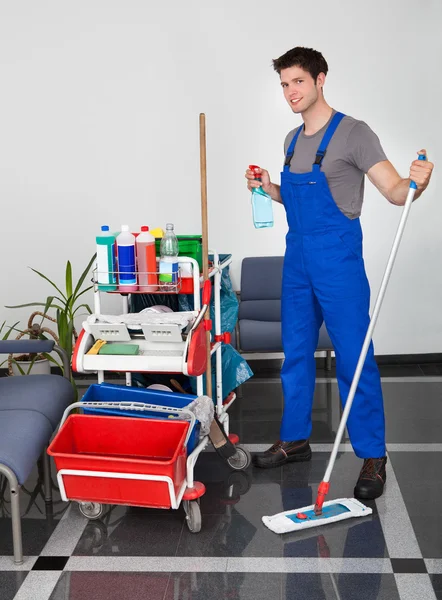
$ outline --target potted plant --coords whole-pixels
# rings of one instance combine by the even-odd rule
[[[47,353],[24,354],[17,356],[9,355],[8,360],[8,367],[9,375],[27,375],[32,372],[33,375],[40,374],[50,374],[51,370],[51,362],[59,366],[58,362]],[[16,327],[17,323],[13,326],[14,330],[19,332],[15,339],[19,340],[26,335],[31,339],[48,339],[47,335],[51,336],[54,340],[56,344],[59,344],[59,340],[55,332],[48,328],[43,326],[44,319],[55,321],[55,320],[43,312],[36,311],[30,315],[26,330],[17,330]],[[36,317],[43,317],[39,323],[35,322]]]
[[[33,268],[31,270],[44,279],[56,290],[56,295],[47,296],[46,303],[38,302],[33,302],[20,305],[9,306],[5,308],[19,308],[44,306],[43,312],[36,312],[32,314],[28,323],[28,327],[23,333],[42,339],[47,339],[45,334],[51,335],[58,345],[66,351],[71,358],[73,348],[78,336],[75,328],[74,321],[79,310],[84,308],[89,314],[93,313],[87,304],[79,302],[80,298],[94,286],[83,287],[85,279],[91,268],[96,256],[94,255],[74,286],[71,262],[67,261],[65,272],[65,287],[64,291],[45,275]],[[57,324],[57,334],[48,328],[41,326],[45,318]],[[27,362],[32,364],[32,373],[36,362],[35,357],[29,356]],[[37,315],[42,317],[40,324],[32,322]],[[52,309],[56,311],[55,319],[47,313]],[[48,360],[58,364],[51,356]],[[72,380],[74,387],[76,387],[74,381]]]

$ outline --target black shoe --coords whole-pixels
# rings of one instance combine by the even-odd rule
[[[386,469],[387,457],[377,459],[371,458],[364,460],[364,464],[360,473],[354,492],[355,499],[369,500],[377,498],[381,496],[383,492],[386,480]]]
[[[262,468],[271,468],[283,465],[290,462],[297,462],[310,461],[312,454],[308,440],[297,440],[299,441],[285,442],[279,441],[266,451],[262,453],[255,454],[253,457],[253,462],[255,466]]]

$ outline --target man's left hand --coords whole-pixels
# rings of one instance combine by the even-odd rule
[[[423,154],[426,156],[426,160],[416,160],[411,164],[410,171],[410,178],[417,186],[418,190],[422,191],[426,189],[429,183],[432,173],[434,166],[434,164],[428,161],[427,153],[425,149],[423,149],[418,152],[418,154]]]

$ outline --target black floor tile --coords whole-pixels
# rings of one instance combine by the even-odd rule
[[[104,572],[63,572],[51,595],[50,600],[129,600],[163,600],[169,579],[170,573],[149,573],[113,572],[108,571]]]
[[[254,467],[251,473],[252,482],[248,491],[240,496],[218,498],[219,488],[212,493],[211,484],[208,483],[206,497],[201,498],[201,508],[203,515],[201,532],[196,536],[184,529],[177,552],[177,556],[282,557],[322,557],[324,552],[333,557],[371,558],[388,556],[384,538],[374,502],[369,504],[374,514],[364,519],[355,519],[282,536],[275,535],[262,524],[262,516],[311,505],[315,501],[319,483],[322,479],[325,471],[328,455],[321,453],[315,455],[311,462],[287,465],[282,470],[282,481],[270,480],[268,476],[274,470],[261,470]],[[330,492],[330,497],[352,497],[354,484],[359,470],[359,461],[349,453],[339,456]],[[355,470],[355,478],[347,475]],[[267,479],[261,477],[267,473]]]
[[[430,575],[430,578],[436,597],[437,600],[442,600],[442,574],[432,574],[434,575]]]
[[[230,431],[240,436],[240,443],[248,444],[265,443],[273,443],[279,439],[280,429],[280,421],[237,421],[232,419],[230,423]]]
[[[442,363],[427,363],[425,364],[421,364],[419,365],[423,373],[428,376],[442,376]]]
[[[1,600],[13,600],[21,586],[26,577],[28,573],[23,571],[0,571],[0,596]]]
[[[175,554],[180,537],[184,522],[184,512],[182,506],[177,510],[162,510],[126,507],[113,507],[111,511],[101,520],[89,522],[74,551],[73,555],[116,556],[170,556]]]
[[[441,442],[442,419],[441,384],[437,382],[383,382],[384,405],[385,409],[387,442],[394,443],[437,443]]]
[[[442,513],[440,509],[440,498],[442,494],[442,485],[441,454],[437,452],[391,452],[389,455],[418,542],[424,558],[442,558]]]
[[[281,586],[283,575],[275,573],[172,573],[164,600],[247,600],[281,600]]]
[[[225,557],[282,557],[282,544],[280,538],[264,527],[259,516],[247,516],[239,512],[239,506],[234,506],[223,515],[204,515],[201,532],[196,535],[184,528],[176,556]]]
[[[394,573],[427,573],[427,568],[425,563],[423,559],[405,559],[391,558],[391,562]]]
[[[334,600],[338,599],[343,600],[396,600],[400,599],[393,574],[332,574],[328,573],[320,574],[309,574],[297,573],[284,575],[282,595],[282,600]]]
[[[423,376],[424,374],[419,365],[405,365],[401,364],[399,365],[380,365],[379,370],[381,377],[414,377]]]
[[[56,485],[56,477],[55,468],[52,464],[53,503],[49,505],[45,504],[42,480],[39,476],[37,465],[20,491],[20,506],[23,548],[24,554],[30,556],[39,555],[52,534],[59,521],[69,505],[62,501]],[[4,477],[0,476],[0,555],[12,555],[12,532],[10,514],[10,501],[9,488]]]
[[[70,556],[40,556],[35,563],[32,569],[33,570],[45,571],[49,570],[62,571],[64,568]]]

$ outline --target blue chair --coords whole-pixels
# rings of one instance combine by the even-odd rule
[[[278,353],[283,352],[282,343],[281,320],[281,292],[282,288],[283,256],[267,256],[265,257],[248,257],[243,259],[241,270],[241,285],[239,311],[236,334],[236,342],[238,350],[243,353]],[[334,349],[324,324],[320,328],[317,351],[326,351],[326,369],[331,370],[331,354]]]
[[[19,353],[47,353],[55,350],[63,361],[64,377],[56,375],[33,375],[6,377],[0,378],[0,475],[4,475],[9,483],[11,502],[11,512],[14,560],[15,564],[23,564],[23,557],[19,495],[20,487],[24,484],[39,458],[43,458],[45,495],[46,502],[52,502],[49,459],[46,449],[66,407],[74,401],[74,392],[70,379],[70,368],[69,359],[65,351],[49,340],[0,340],[0,354]]]

